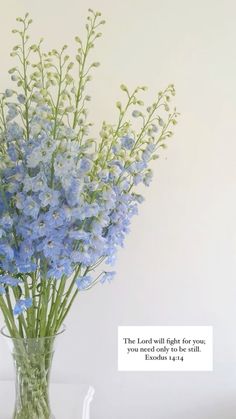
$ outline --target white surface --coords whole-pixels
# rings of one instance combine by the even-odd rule
[[[88,401],[89,401],[86,395],[92,396],[91,389],[84,385],[80,386],[69,384],[56,383],[52,383],[50,387],[51,391],[51,403],[52,411],[56,419],[92,419],[92,415],[89,415]],[[14,381],[0,381],[0,393],[1,397],[0,406],[0,419],[12,419],[12,412],[13,414],[15,396],[14,389]],[[85,399],[86,398],[86,406],[83,410]]]
[[[145,84],[151,87],[146,96],[151,102],[157,90],[172,82],[176,85],[176,103],[182,115],[174,137],[169,143],[169,148],[155,164],[155,178],[150,188],[145,191],[146,201],[140,209],[140,216],[133,220],[132,231],[126,241],[126,248],[120,252],[116,267],[117,277],[111,286],[98,287],[80,296],[66,322],[68,327],[65,341],[59,345],[53,368],[55,381],[70,379],[80,383],[83,375],[96,387],[96,397],[92,405],[97,419],[236,419],[236,336],[235,329],[236,307],[235,301],[236,289],[236,143],[235,132],[236,110],[236,54],[235,50],[236,28],[236,0],[129,0],[125,1],[105,0],[13,0],[1,2],[0,27],[0,56],[1,68],[0,91],[6,87],[8,78],[7,69],[14,65],[9,56],[10,46],[17,44],[10,31],[15,24],[15,17],[29,11],[35,21],[31,32],[35,40],[44,37],[47,48],[59,47],[65,43],[71,44],[74,36],[81,32],[87,8],[92,7],[102,11],[108,22],[92,58],[101,62],[90,88],[92,99],[91,119],[99,126],[102,120],[114,121],[116,115],[115,102],[120,99],[119,86],[121,82],[133,87],[137,84]],[[117,372],[117,325],[206,325],[214,325],[214,373],[121,373]],[[12,377],[11,359],[0,340],[0,378]]]

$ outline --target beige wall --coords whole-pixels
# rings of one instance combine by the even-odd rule
[[[34,19],[33,34],[37,37],[45,36],[48,48],[70,42],[80,30],[88,6],[102,11],[108,22],[94,56],[102,61],[102,66],[98,69],[91,93],[94,97],[91,114],[96,123],[105,118],[113,121],[115,110],[112,105],[119,96],[119,83],[124,82],[132,87],[139,83],[151,86],[147,97],[151,99],[155,91],[174,81],[177,91],[176,102],[182,114],[175,136],[167,150],[156,164],[155,179],[150,188],[145,192],[146,200],[134,222],[124,250],[120,251],[116,267],[117,277],[112,285],[96,288],[79,298],[67,321],[68,331],[54,364],[54,377],[61,380],[90,381],[97,389],[92,419],[233,419],[236,415],[236,338],[235,329],[236,307],[235,303],[236,203],[236,142],[235,131],[236,109],[236,27],[235,22],[236,2],[228,0],[130,0],[124,1],[46,0],[1,0],[0,45],[1,69],[0,89],[4,89],[7,83],[6,70],[11,65],[8,53],[13,38],[10,33],[15,17],[29,11]],[[117,325],[214,325],[214,373],[117,373]],[[0,377],[7,378],[13,373],[6,349],[0,341]]]

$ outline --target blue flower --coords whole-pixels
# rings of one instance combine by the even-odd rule
[[[7,275],[4,275],[0,276],[0,283],[11,286],[16,287],[14,286],[18,286],[18,284],[22,281],[18,278],[17,278]]]
[[[44,219],[48,226],[49,230],[54,227],[59,227],[64,225],[65,223],[65,212],[63,208],[50,208],[46,213],[44,216]]]
[[[26,273],[35,272],[37,268],[37,264],[33,262],[26,258],[27,259],[23,259],[20,255],[20,257],[16,256],[14,262],[15,262],[17,267],[17,271],[21,273]]]
[[[33,236],[26,238],[25,240],[20,243],[20,248],[19,253],[22,258],[26,258],[28,259],[33,255],[34,251],[34,247],[31,239],[32,237]]]
[[[144,202],[144,200],[145,200],[143,196],[139,194],[133,193],[132,195],[134,200],[139,203],[140,203],[140,204]]]
[[[8,109],[8,112],[6,117],[6,121],[8,122],[15,118],[18,114],[18,111],[16,105],[12,103],[8,103],[7,105]]]
[[[27,196],[24,202],[23,210],[26,215],[30,216],[35,219],[37,218],[40,208],[38,204],[34,199],[29,196]]]
[[[50,259],[51,260],[55,260],[54,258],[60,257],[61,259],[61,251],[62,253],[64,247],[63,244],[63,238],[65,237],[66,231],[63,227],[62,229],[54,230],[51,232],[49,229],[47,232],[47,237],[42,239],[37,247],[37,250],[43,252],[43,253],[45,257]]]
[[[76,279],[76,284],[79,290],[84,290],[90,286],[92,281],[92,280],[91,276],[87,275],[85,276],[81,276]]]
[[[4,256],[7,259],[11,261],[14,259],[14,251],[10,245],[6,244],[0,244],[0,255]]]
[[[110,271],[108,272],[104,272],[104,273],[101,278],[100,281],[103,285],[106,282],[111,282],[113,279],[116,273],[115,271]]]
[[[36,176],[30,178],[31,180],[31,188],[33,192],[35,192],[44,191],[46,188],[47,190],[47,179],[44,173],[40,171],[39,171]],[[26,184],[25,180],[24,182],[24,186]]]
[[[59,202],[59,198],[60,194],[58,191],[48,189],[48,190],[40,192],[39,197],[41,206],[44,207],[48,206],[49,204],[51,207],[55,207],[58,206]]]
[[[13,95],[14,91],[10,89],[6,89],[5,92],[5,96],[7,97],[11,97]]]
[[[148,162],[150,159],[152,154],[155,150],[156,149],[156,145],[153,143],[148,143],[146,147],[142,154],[142,157],[143,161]]]
[[[6,294],[4,293],[6,292],[4,287],[2,286],[0,286],[0,295]]]
[[[31,236],[34,240],[35,239],[46,236],[46,234],[48,230],[48,225],[45,219],[45,215],[41,214],[37,219],[32,225],[32,234]]]
[[[30,298],[25,299],[17,300],[13,311],[14,315],[17,316],[23,313],[24,310],[26,310],[32,306],[32,299]]]
[[[135,144],[135,140],[131,137],[128,135],[123,136],[121,139],[120,139],[122,147],[128,150],[131,150],[134,144]]]
[[[54,263],[48,271],[47,276],[49,278],[51,277],[57,279],[62,279],[60,278],[64,275],[69,276],[72,274],[73,270],[69,259],[63,258],[65,259],[61,259],[56,263]]]
[[[78,179],[72,178],[69,182],[65,191],[65,195],[67,202],[70,207],[73,207],[80,203],[81,198],[80,193],[81,195],[81,185]]]
[[[7,140],[8,142],[16,140],[20,140],[22,138],[23,134],[23,129],[14,121],[15,122],[10,122],[8,123],[6,132]]]
[[[142,182],[144,177],[143,174],[137,173],[133,178],[134,185],[137,185]]]
[[[152,173],[151,169],[149,169],[144,176],[143,182],[145,186],[149,186],[151,182],[153,177],[153,173]]]
[[[86,158],[81,158],[83,159],[79,160],[79,168],[80,172],[84,173],[88,172],[91,168],[92,164],[91,160],[90,160]]]
[[[142,113],[138,110],[134,110],[132,113],[132,116],[135,118],[139,117],[141,114]]]
[[[3,216],[0,220],[1,227],[4,229],[10,229],[12,227],[13,223],[13,221],[9,214],[7,214]]]
[[[157,133],[159,130],[157,125],[156,124],[152,124],[151,127],[152,132]]]
[[[17,100],[20,102],[18,103],[24,104],[26,100],[25,96],[23,94],[19,94],[17,97]]]

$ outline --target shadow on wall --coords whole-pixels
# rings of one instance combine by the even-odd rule
[[[188,406],[189,401],[186,393],[186,400],[182,403],[182,407],[180,406],[177,407],[174,401],[170,399],[165,408],[159,410],[156,408],[148,408],[148,406],[143,405],[139,407],[138,411],[136,411],[136,406],[129,406],[130,412],[127,410],[128,406],[124,406],[118,411],[120,412],[115,411],[111,419],[135,419],[137,416],[149,419],[236,419],[236,397],[231,392],[231,397],[216,398],[215,395],[207,402],[198,404],[197,401],[190,406],[185,408],[184,405]],[[98,418],[108,419],[110,416],[104,407],[102,409],[103,414],[100,417],[98,410]]]
[[[189,409],[183,413],[184,412],[178,413],[175,419],[236,419],[236,404],[235,397],[231,396],[233,397],[227,399],[225,398],[220,401],[215,399],[210,402],[206,406],[201,405],[191,409]],[[166,418],[163,419],[168,419]],[[162,419],[160,418],[157,419]],[[168,418],[169,419],[173,418]]]

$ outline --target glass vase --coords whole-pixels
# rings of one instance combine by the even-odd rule
[[[64,332],[65,328],[57,334],[49,337],[31,338],[13,338],[8,335],[6,328],[2,328],[1,333],[8,341],[14,361],[15,371],[15,389],[16,393],[13,419],[55,419],[51,411],[49,393],[50,376],[52,361],[55,350],[55,344],[59,336]]]

